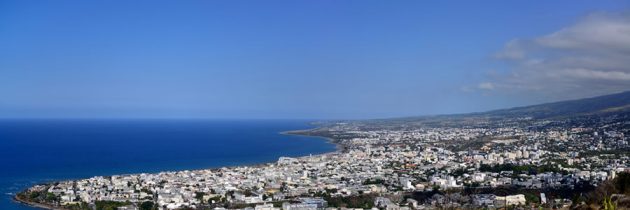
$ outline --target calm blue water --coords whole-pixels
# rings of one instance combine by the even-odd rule
[[[33,208],[14,203],[11,199],[13,194],[35,183],[67,179],[86,178],[91,176],[190,169],[197,169],[269,162],[274,161],[281,156],[300,156],[334,151],[335,146],[320,138],[278,134],[282,131],[310,128],[306,121],[255,120],[248,121],[206,120],[0,120],[0,194],[0,210],[32,210]]]

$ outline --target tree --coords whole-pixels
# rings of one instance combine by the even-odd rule
[[[630,173],[621,173],[616,177],[615,182],[615,187],[618,191],[620,193],[625,194],[629,194],[630,192]]]
[[[203,201],[203,196],[207,194],[204,192],[195,192],[195,198],[201,201],[202,203]]]
[[[97,201],[95,202],[96,210],[115,210],[119,207],[120,207],[132,204],[131,203],[127,201],[128,202],[107,201]]]
[[[536,204],[540,203],[540,199],[539,198],[536,194],[530,193],[524,193],[526,200],[526,202],[530,204],[534,203]]]
[[[54,194],[49,192],[49,193],[46,194],[46,196],[45,200],[49,202],[59,201],[57,200],[59,200],[57,196]]]
[[[145,201],[147,202],[143,202],[140,206],[140,210],[151,210],[155,209],[155,205],[154,203],[150,201]]]

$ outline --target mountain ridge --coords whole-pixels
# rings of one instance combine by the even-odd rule
[[[468,119],[489,118],[521,118],[544,119],[581,116],[588,115],[621,113],[630,112],[630,91],[626,91],[617,93],[586,98],[567,100],[531,105],[500,109],[481,112],[436,115],[416,116],[375,119],[369,120],[359,120],[362,121],[399,121],[403,122],[424,121]]]
[[[630,111],[630,91],[623,92],[586,98],[577,99],[553,102],[534,105],[525,106],[501,109],[478,113],[470,113],[473,115],[478,114],[490,116],[500,116],[507,117],[511,116],[515,117],[517,116],[524,117],[526,116],[538,119],[580,115],[599,114],[613,112],[621,112]]]

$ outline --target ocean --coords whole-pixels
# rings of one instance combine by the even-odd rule
[[[33,184],[58,180],[88,178],[93,176],[211,168],[255,164],[275,161],[282,156],[294,157],[335,151],[335,146],[322,138],[281,134],[282,131],[305,129],[311,128],[307,121],[297,120],[106,120],[0,120],[0,194],[0,210],[31,210],[35,208],[12,202],[12,195]]]

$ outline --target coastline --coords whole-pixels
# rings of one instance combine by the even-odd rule
[[[17,203],[31,207],[38,208],[38,209],[57,210],[65,210],[65,209],[52,206],[40,203],[33,202],[24,200],[15,195],[12,200]]]
[[[344,146],[339,143],[339,141],[329,137],[313,135],[309,135],[304,133],[297,133],[300,132],[306,132],[311,131],[318,128],[310,128],[312,129],[290,130],[286,131],[278,132],[278,134],[283,135],[293,136],[314,137],[323,139],[327,143],[335,145],[335,150],[329,152],[319,153],[311,156],[333,155],[334,154],[343,153],[345,150]],[[40,203],[24,200],[18,197],[18,195],[33,186],[29,186],[28,188],[22,190],[14,195],[12,199],[14,202],[31,207],[40,209],[55,210],[66,210],[65,208],[53,206],[42,203]],[[261,163],[243,164],[231,166],[204,168],[194,169],[174,170],[168,171],[170,170],[155,172],[150,172],[153,173],[175,172],[184,171],[209,170],[219,170],[223,168],[253,167],[263,167],[269,164],[273,164],[275,161]],[[126,175],[139,174],[141,173],[122,173],[120,174],[113,174],[107,176],[122,175]],[[80,179],[61,179],[55,181],[71,181],[78,180]],[[302,158],[309,157],[309,155],[301,155],[294,158]],[[53,181],[46,183],[41,183],[46,185],[55,182]]]
[[[293,130],[280,132],[280,134],[285,135],[301,136],[310,137],[315,137],[325,139],[326,142],[335,145],[335,151],[318,154],[319,155],[335,153],[341,153],[346,150],[345,149],[343,145],[339,143],[339,141],[335,139],[329,137],[323,136],[311,135],[303,133],[298,133],[301,132],[307,132],[317,128],[312,128],[314,129]]]

